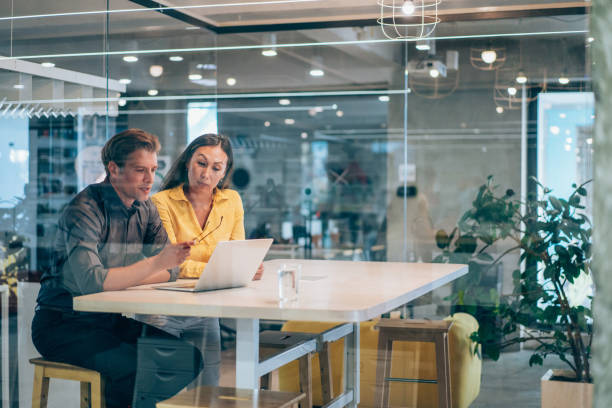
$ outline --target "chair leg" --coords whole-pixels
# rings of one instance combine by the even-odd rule
[[[378,353],[376,373],[376,392],[374,405],[378,407],[384,408],[388,407],[389,401],[389,386],[386,380],[389,376],[390,378],[391,368],[392,341],[384,330],[382,328],[379,333],[378,346]]]
[[[450,369],[449,352],[448,337],[447,333],[442,333],[437,335],[435,340],[436,354],[436,360],[438,383],[438,387],[439,407],[444,408],[451,408],[451,390]]]
[[[300,402],[300,408],[312,408],[313,401],[312,390],[312,353],[308,353],[307,355],[302,356],[299,360],[300,382],[300,388],[302,392],[306,394],[306,398]]]
[[[49,378],[45,376],[45,372],[44,367],[40,366],[36,366],[35,368],[33,388],[32,401],[32,408],[46,408],[47,406],[49,383]]]
[[[80,407],[83,408],[90,408],[91,406],[91,384],[88,382],[84,381],[80,382]]]
[[[333,383],[331,371],[330,347],[330,343],[328,342],[323,345],[322,349],[319,353],[320,374],[321,380],[322,399],[323,405],[331,401],[333,397]]]
[[[104,382],[100,375],[98,374],[97,378],[93,379],[91,383],[91,408],[105,408],[104,389]]]

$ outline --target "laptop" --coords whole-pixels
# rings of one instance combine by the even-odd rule
[[[252,279],[263,260],[274,239],[263,239],[222,241],[218,243],[200,277],[196,282],[162,284],[153,287],[156,289],[191,292],[198,292],[246,286]]]

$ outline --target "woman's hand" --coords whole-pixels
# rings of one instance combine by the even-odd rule
[[[264,271],[264,266],[262,262],[258,268],[256,273],[253,278],[254,281],[259,280],[260,280],[262,276]]]

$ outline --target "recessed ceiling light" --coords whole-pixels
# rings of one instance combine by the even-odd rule
[[[160,77],[163,73],[163,66],[159,65],[151,65],[149,69],[149,72],[151,76],[156,77]]]
[[[500,106],[498,106],[496,107],[496,111],[498,114],[502,114],[504,112],[504,108]]]
[[[25,87],[25,85],[21,84],[15,84],[12,86],[16,89],[24,89]]]
[[[339,117],[343,117],[344,113],[342,110],[337,110],[336,112],[336,116]]]
[[[170,61],[175,62],[179,62],[183,61],[183,58],[184,57],[176,55],[178,56],[170,56],[169,59]]]
[[[229,86],[233,86],[236,85],[237,81],[236,79],[232,77],[228,77],[226,80],[226,84]]]
[[[429,71],[429,75],[433,78],[435,78],[439,77],[440,73],[437,69],[434,68]]]
[[[158,90],[156,89],[149,89],[147,92],[149,96],[154,96],[158,95]]]
[[[486,63],[488,64],[492,64],[496,61],[497,57],[497,54],[495,50],[489,49],[491,50],[486,50],[482,51],[481,55],[481,59]]]
[[[519,72],[519,73],[516,78],[516,82],[520,84],[524,84],[526,83],[528,79],[526,75],[522,72]]]
[[[571,137],[567,137],[566,139],[566,143],[569,144],[571,144],[573,140]]]
[[[314,108],[312,108],[308,110],[308,112],[309,116],[313,117],[316,116],[317,112]]]
[[[278,53],[277,52],[274,48],[269,48],[271,49],[266,49],[262,50],[261,54],[264,56],[268,57],[272,57],[277,56]]]
[[[378,100],[381,102],[388,102],[390,101],[390,97],[387,95],[382,95],[378,97]]]
[[[128,85],[129,84],[132,82],[131,79],[126,78],[122,78],[118,81],[122,84]]]
[[[188,76],[189,80],[195,81],[196,80],[200,80],[202,79],[202,75],[198,74],[189,74]]]
[[[569,78],[565,76],[562,76],[558,78],[558,82],[563,85],[569,84],[570,80]]]
[[[301,138],[303,139],[307,139],[308,137],[308,133],[306,132],[302,132],[301,134]]]
[[[124,99],[122,98],[118,100],[118,105],[122,107],[126,105],[127,101]]]
[[[126,56],[124,56],[123,59],[126,62],[136,62],[138,61],[138,57],[130,55]]]
[[[323,112],[323,107],[319,106],[318,106],[314,108],[315,112],[319,113]],[[333,105],[333,109],[337,109],[337,105]]]
[[[284,98],[283,99],[279,99],[278,104],[279,102],[279,104],[284,106],[292,104],[290,103],[292,102],[288,99]]]
[[[565,119],[566,118],[566,114],[564,113],[560,113],[559,116],[561,119]]]
[[[571,145],[568,144],[567,143],[564,147],[566,151],[570,151],[571,149]]]
[[[515,96],[517,93],[517,88],[513,87],[508,87],[507,91],[510,96]]]
[[[551,126],[550,128],[550,132],[554,135],[558,135],[560,132],[560,128],[557,126]]]
[[[592,43],[594,41],[594,37],[588,37],[587,40],[588,43]]]
[[[270,127],[271,124],[270,121],[265,121],[264,124],[265,127]]]
[[[593,143],[593,139],[591,138],[587,138],[586,141],[587,144],[591,145]]]
[[[291,118],[286,118],[284,121],[285,124],[287,125],[291,125],[295,124],[295,120]]]
[[[320,77],[324,76],[324,71],[320,69],[316,68],[310,70],[310,75],[314,77]]]
[[[43,62],[41,65],[46,68],[50,68],[55,67],[55,64],[51,62]]]
[[[199,63],[201,64],[197,64],[196,67],[197,69],[208,70],[216,70],[218,65],[209,63],[203,64]]]

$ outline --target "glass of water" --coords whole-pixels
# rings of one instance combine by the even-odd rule
[[[301,275],[301,264],[295,263],[282,263],[277,271],[278,277],[278,288],[279,300],[283,302],[295,300],[298,298],[299,290],[299,282]]]

